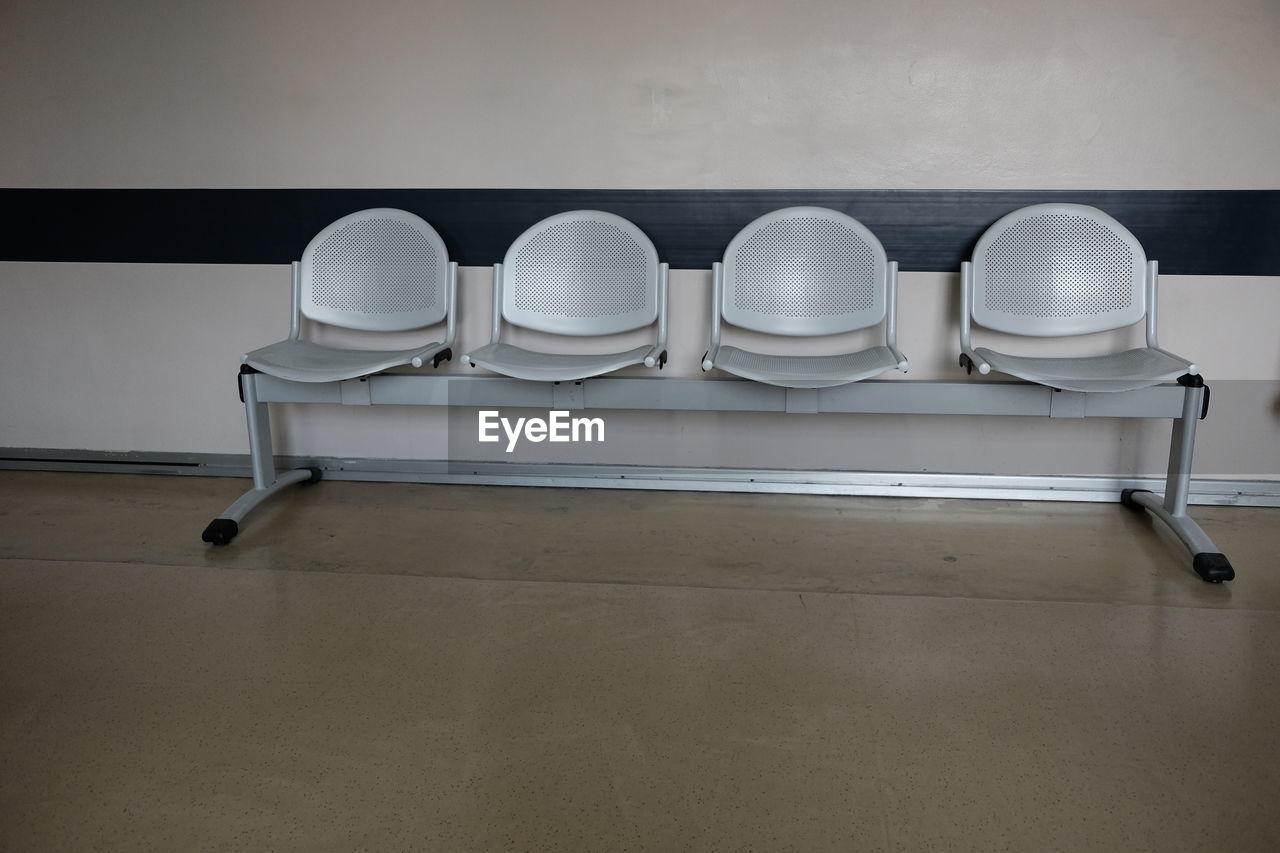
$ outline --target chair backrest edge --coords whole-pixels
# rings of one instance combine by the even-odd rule
[[[873,326],[885,321],[887,309],[888,259],[881,242],[865,225],[845,213],[821,207],[799,206],[774,210],[745,225],[728,244],[723,259],[723,285],[718,311],[725,321],[737,327],[778,335],[811,336],[841,333]],[[815,245],[824,251],[814,258],[796,255],[807,251],[812,255]]]
[[[415,214],[395,208],[373,208],[351,213],[332,222],[313,237],[302,254],[299,310],[309,319],[338,327],[375,331],[405,331],[434,325],[447,318],[450,264],[445,244],[433,227]]]
[[[1147,313],[1146,254],[1136,237],[1118,221],[1099,209],[1083,205],[1050,203],[1024,207],[1004,215],[984,232],[975,247],[972,264],[972,319],[978,325],[993,330],[1029,336],[1071,336],[1123,328],[1144,319]]]
[[[499,288],[502,319],[511,324],[541,332],[575,336],[608,335],[652,326],[659,318],[663,280],[656,248],[639,227],[619,215],[597,210],[573,210],[556,214],[531,225],[511,244],[503,259]]]

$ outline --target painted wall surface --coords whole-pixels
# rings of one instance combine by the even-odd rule
[[[133,0],[109,4],[8,0],[0,18],[0,187],[394,187],[1235,189],[1280,187],[1280,98],[1280,5],[1271,0],[1095,0],[1055,5],[999,0],[966,4],[662,0],[637,5],[561,0],[442,2],[168,2]],[[287,327],[288,273],[284,267],[0,263],[0,446],[208,452],[244,451],[242,416],[232,378],[241,352],[280,338]],[[615,413],[609,421],[619,440],[593,462],[1017,473],[1154,473],[1163,469],[1165,424],[1002,418],[823,418]],[[1215,408],[1201,435],[1197,474],[1280,477],[1280,279],[1276,278],[1168,277],[1162,280],[1161,342],[1201,363],[1214,384]],[[278,419],[280,451],[328,455],[440,459],[450,451],[450,415],[427,409],[286,409]],[[956,276],[903,274],[900,338],[917,378],[954,378]],[[672,275],[672,372],[695,375],[704,344],[710,276],[703,270]],[[464,348],[486,342],[489,271],[466,269],[462,300]],[[1096,347],[1133,341],[1123,333],[1085,344]]]
[[[1053,4],[1012,0],[870,2],[866,0],[654,0],[640,4],[591,0],[369,0],[227,0],[126,0],[98,5],[62,0],[8,0],[0,10],[4,130],[0,186],[207,187],[339,186],[728,188],[732,187],[1230,189],[1280,186],[1280,162],[1268,152],[1279,135],[1280,5],[1271,0],[1088,0]]]

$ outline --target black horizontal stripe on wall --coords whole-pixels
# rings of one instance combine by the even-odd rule
[[[705,269],[718,259],[734,234],[755,217],[788,205],[815,205],[838,209],[862,221],[883,241],[889,256],[908,271],[955,271],[983,231],[1004,213],[1033,203],[1066,202],[1095,205],[1129,227],[1167,274],[1280,275],[1280,190],[1235,191],[879,190],[596,190],[534,189],[0,189],[4,218],[0,233],[0,261],[178,263],[287,263],[298,258],[313,235],[331,221],[353,211],[373,207],[398,207],[422,216],[440,232],[454,261],[478,267],[501,261],[508,246],[527,227],[546,216],[572,209],[604,209],[633,221],[653,239],[662,258],[675,268]]]

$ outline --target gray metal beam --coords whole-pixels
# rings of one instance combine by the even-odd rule
[[[571,383],[542,383],[490,376],[454,376],[378,375],[350,387],[351,383],[294,383],[260,374],[256,376],[259,401],[266,402],[482,407],[743,412],[803,412],[930,415],[1018,415],[1022,416],[1176,418],[1181,414],[1185,389],[1173,384],[1117,394],[1058,392],[1044,386],[1013,382],[870,381],[800,393],[749,381],[634,377],[595,378]]]

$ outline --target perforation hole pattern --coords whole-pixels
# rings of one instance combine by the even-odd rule
[[[869,311],[875,306],[877,278],[877,253],[860,234],[838,222],[816,217],[795,217],[771,223],[758,230],[739,246],[735,260],[734,306],[741,310],[792,317],[821,317]]]
[[[524,243],[509,265],[514,306],[521,310],[553,316],[589,318],[625,314],[642,310],[649,304],[652,278],[646,250],[633,236],[607,221],[571,220],[553,223]]]
[[[1021,220],[1000,234],[987,248],[985,272],[985,306],[989,311],[1036,317],[1057,318],[1105,314],[1125,309],[1133,305],[1135,256],[1131,247],[1121,236],[1096,221],[1067,214],[1046,214]]]
[[[374,218],[354,221],[333,232],[317,246],[312,256],[312,301],[317,305],[337,310],[376,314],[386,314],[421,311],[436,305],[440,284],[436,279],[439,262],[438,252],[426,235],[402,221]]]

